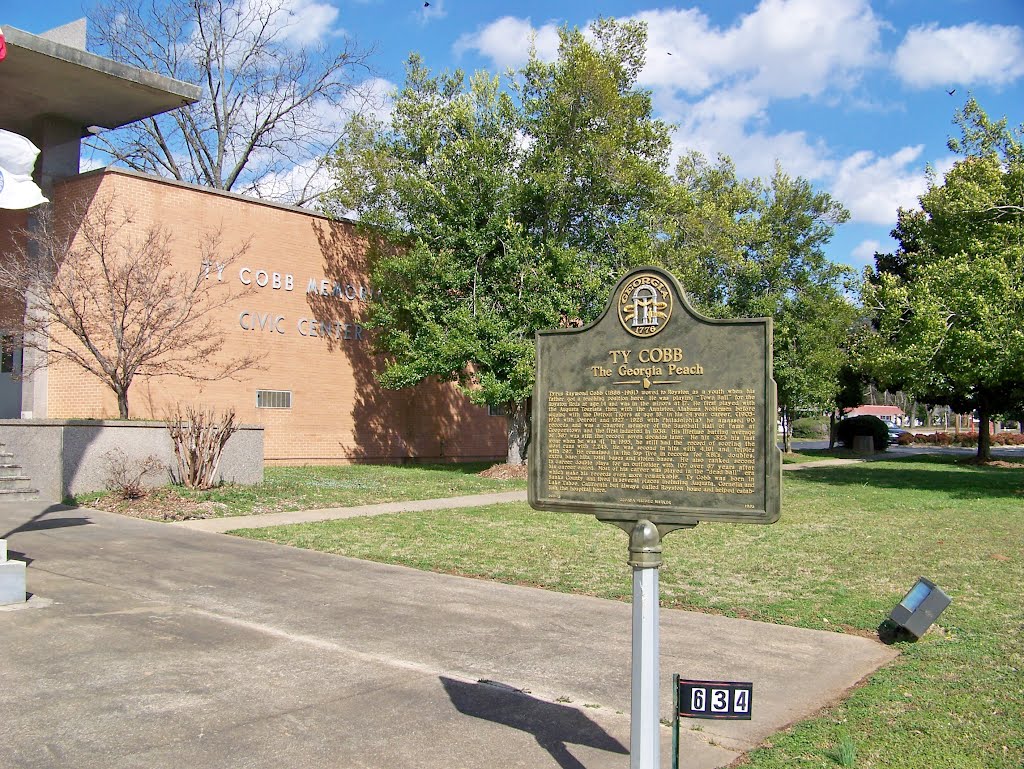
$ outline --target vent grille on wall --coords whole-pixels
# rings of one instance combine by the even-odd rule
[[[291,391],[266,390],[257,390],[256,408],[279,409],[287,409],[291,408],[292,402],[292,395]]]

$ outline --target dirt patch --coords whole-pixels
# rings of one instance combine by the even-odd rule
[[[221,503],[209,501],[198,501],[182,497],[173,489],[160,489],[135,500],[125,500],[113,494],[90,502],[84,505],[91,508],[149,520],[174,521],[221,517],[226,506]]]
[[[498,464],[493,466],[479,473],[480,477],[503,480],[526,480],[528,476],[527,463],[520,464],[522,465]]]
[[[1024,468],[1024,458],[1016,458],[1016,457],[1001,459],[996,459],[985,461],[980,460],[975,456],[957,460],[959,464],[987,467],[995,467],[1020,469]]]

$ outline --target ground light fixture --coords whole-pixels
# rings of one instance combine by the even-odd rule
[[[927,630],[952,601],[936,584],[921,576],[902,600],[892,609],[889,618],[895,625],[907,631],[916,638],[922,637]]]

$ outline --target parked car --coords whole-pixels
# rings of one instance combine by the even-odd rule
[[[901,436],[910,434],[909,432],[898,427],[890,426],[888,429],[888,444],[893,445],[898,444]]]

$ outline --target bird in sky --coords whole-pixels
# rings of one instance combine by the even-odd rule
[[[954,88],[955,89],[947,90],[947,94],[951,96],[955,94],[956,89]]]

